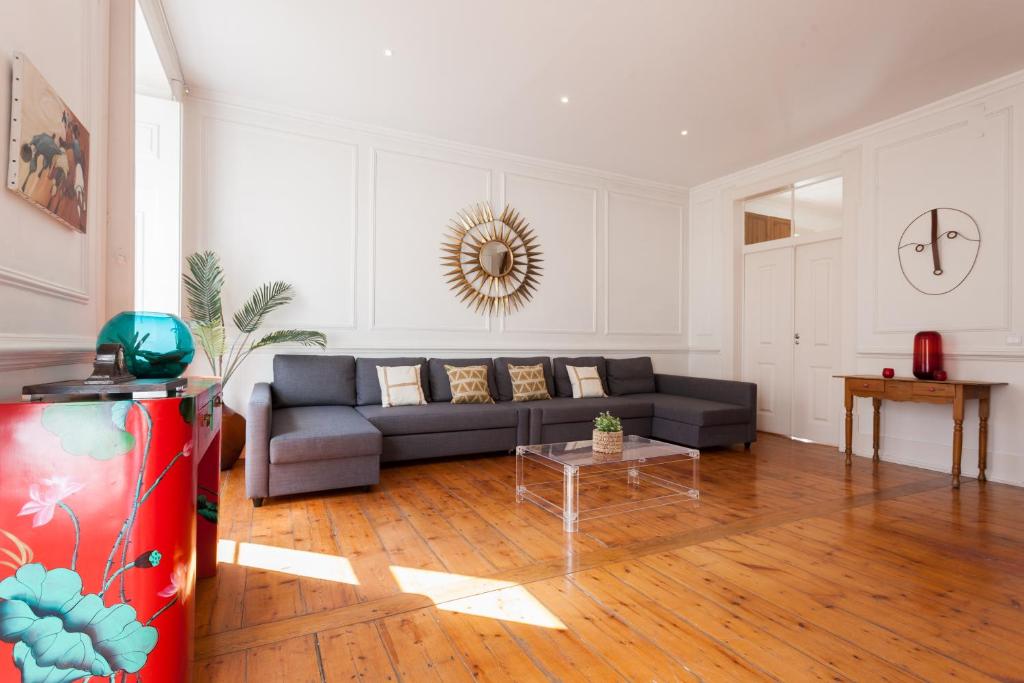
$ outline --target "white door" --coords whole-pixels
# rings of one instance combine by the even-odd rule
[[[744,258],[744,290],[742,374],[744,379],[758,385],[757,425],[759,430],[791,436],[791,418],[794,348],[794,273],[793,248],[784,248],[747,253]]]
[[[795,260],[794,372],[793,399],[792,436],[827,444],[836,444],[838,436],[839,381],[831,377],[840,368],[840,240],[836,239],[797,246]]]
[[[181,104],[170,100],[137,94],[135,111],[136,121],[135,149],[136,172],[135,208],[136,212],[135,247],[136,307],[140,310],[179,313],[180,275],[181,271],[180,226]]]

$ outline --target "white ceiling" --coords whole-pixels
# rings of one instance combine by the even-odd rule
[[[235,97],[676,184],[690,186],[864,126],[1024,67],[1024,0],[501,0],[162,0],[188,84],[196,90],[214,91]]]

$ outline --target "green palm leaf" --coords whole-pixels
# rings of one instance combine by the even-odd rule
[[[221,296],[224,283],[223,271],[216,253],[208,251],[191,254],[187,259],[188,273],[183,274],[183,280],[186,293],[186,302],[191,319],[203,325],[217,325],[223,323]]]
[[[316,346],[322,349],[326,347],[326,336],[321,332],[309,330],[293,330],[278,330],[267,334],[251,345],[250,350],[281,343],[296,343],[306,347]]]
[[[278,308],[291,302],[294,296],[292,285],[282,281],[277,281],[270,283],[266,283],[251,293],[249,300],[232,316],[235,324],[241,332],[248,334],[255,332],[262,324],[267,315]]]
[[[205,324],[193,321],[189,325],[193,334],[207,355],[212,365],[213,361],[223,355],[226,351],[226,332],[225,327],[221,324]]]

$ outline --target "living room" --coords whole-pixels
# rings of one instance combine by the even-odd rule
[[[1021,617],[1024,339],[1024,240],[1015,239],[1024,213],[1024,4],[951,0],[486,3],[202,3],[185,0],[0,0],[9,167],[0,218],[0,681],[164,681],[1024,679],[1016,645]]]

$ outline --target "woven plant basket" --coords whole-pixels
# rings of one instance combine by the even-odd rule
[[[593,430],[592,437],[592,450],[599,453],[618,453],[622,451],[623,447],[623,431],[613,432],[606,432]]]

